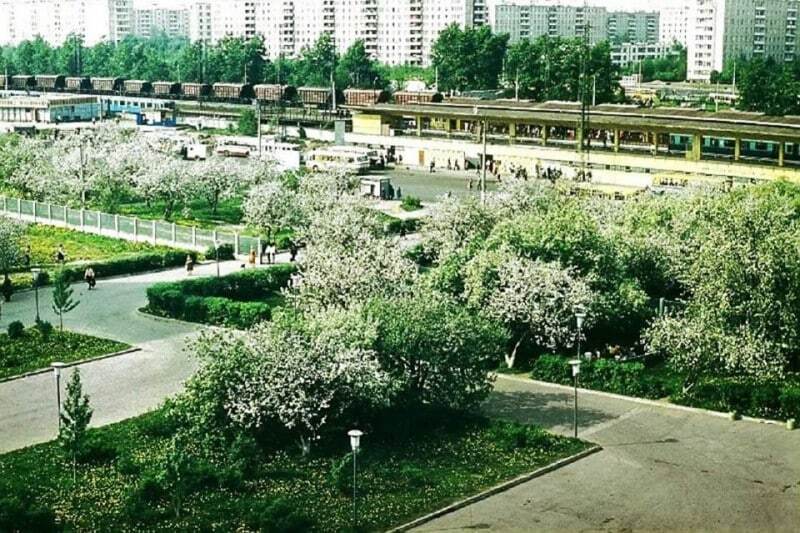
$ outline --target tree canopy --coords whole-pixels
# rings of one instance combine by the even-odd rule
[[[434,68],[438,71],[439,89],[444,91],[494,89],[498,87],[498,83],[503,67],[503,59],[506,53],[509,35],[495,35],[488,26],[463,29],[455,23],[442,30],[433,46],[431,61]]]

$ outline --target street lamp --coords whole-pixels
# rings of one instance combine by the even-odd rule
[[[33,284],[35,292],[36,321],[37,325],[40,321],[39,300],[38,294],[39,278],[41,273],[41,269],[37,268],[32,268],[31,270],[33,278]]]
[[[219,279],[220,275],[220,262],[219,251],[221,244],[219,240],[215,240],[214,243],[216,258],[216,268],[217,276]]]
[[[61,388],[60,384],[61,378],[61,371],[66,368],[66,364],[61,362],[54,362],[50,364],[54,371],[54,375],[56,390],[58,420],[59,432],[61,429]]]
[[[585,309],[582,307],[577,307],[575,310],[575,314],[577,329],[577,357],[580,358],[581,348],[582,328],[587,315]]]
[[[581,360],[579,359],[574,359],[569,361],[569,363],[572,369],[572,373],[574,381],[574,415],[573,419],[574,433],[574,437],[577,438],[578,436],[578,377],[580,372]]]
[[[357,523],[357,502],[356,479],[356,462],[357,454],[360,448],[360,440],[363,435],[363,432],[359,430],[350,430],[348,433],[353,454],[353,518],[352,516],[353,527],[355,530]]]

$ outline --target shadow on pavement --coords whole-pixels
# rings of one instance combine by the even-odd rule
[[[482,408],[488,414],[509,420],[525,423],[534,423],[546,428],[551,428],[559,426],[571,426],[573,422],[573,405],[571,396],[562,394],[542,393],[518,391],[509,392],[505,391],[494,391]],[[618,416],[580,405],[579,399],[579,425],[585,429],[618,418]]]

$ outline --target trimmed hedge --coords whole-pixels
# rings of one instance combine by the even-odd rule
[[[581,387],[624,395],[654,399],[659,399],[668,396],[671,392],[669,383],[649,369],[642,362],[620,362],[612,360],[601,359],[588,362],[584,361],[581,367],[579,382]],[[571,385],[573,381],[569,359],[560,356],[550,355],[543,355],[535,361],[531,374],[534,379],[567,385]]]
[[[783,420],[791,418],[800,420],[800,380],[796,377],[783,382],[765,381],[737,378],[705,378],[685,393],[681,389],[680,379],[670,379],[657,369],[649,368],[640,362],[619,362],[611,360],[596,360],[581,364],[579,385],[584,388],[643,398],[657,399],[668,397],[677,404],[723,412],[736,412],[749,416]],[[567,358],[553,355],[543,355],[535,361],[531,375],[533,379],[566,385],[573,385],[571,369]]]
[[[147,290],[149,312],[161,316],[194,322],[246,329],[259,322],[271,319],[272,306],[267,300],[274,300],[278,292],[288,284],[291,275],[296,272],[296,265],[277,265],[270,268],[247,270],[223,277],[210,277],[189,279],[173,283],[161,283],[154,285]]]
[[[163,252],[144,252],[116,257],[108,260],[68,263],[62,267],[54,267],[52,271],[44,270],[39,275],[39,286],[49,285],[54,271],[61,270],[69,283],[83,280],[85,271],[88,266],[92,267],[98,279],[165,269],[184,265],[188,254],[197,262],[198,253],[182,250],[168,250]],[[31,283],[22,284],[15,283],[15,290],[32,287]],[[30,275],[26,274],[25,280],[30,281]]]
[[[800,382],[794,379],[784,383],[776,382],[764,382],[748,379],[724,378],[706,378],[685,393],[678,391],[670,398],[674,403],[723,412],[736,412],[749,416],[783,420],[793,418],[800,421]]]

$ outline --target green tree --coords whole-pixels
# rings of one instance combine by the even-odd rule
[[[457,90],[476,90],[497,88],[508,43],[508,35],[494,35],[488,26],[463,29],[455,23],[442,30],[433,46],[432,55],[432,66],[438,70],[439,88],[444,91]]]
[[[56,273],[53,282],[53,301],[52,308],[59,318],[60,330],[63,331],[63,316],[76,308],[80,302],[72,298],[74,292],[64,271],[60,271]]]
[[[255,111],[252,109],[248,108],[243,110],[237,122],[237,129],[239,134],[250,136],[256,135],[258,130],[257,117]]]
[[[748,111],[758,111],[771,115],[780,116],[800,112],[797,99],[800,83],[793,75],[792,68],[776,62],[771,58],[766,60],[755,58],[743,65],[738,69],[741,73],[739,84],[740,95],[739,108]]]
[[[501,323],[478,314],[474,314],[447,297],[433,293],[417,294],[413,296],[375,301],[367,309],[367,313],[378,325],[375,348],[381,366],[400,389],[399,397],[408,406],[427,405],[457,409],[466,409],[475,406],[486,397],[491,389],[491,380],[487,375],[502,359],[510,337]]]
[[[351,45],[341,58],[336,68],[336,75],[337,83],[341,86],[365,89],[378,88],[384,88],[387,82],[382,78],[376,62],[367,54],[363,40],[358,40]]]
[[[10,301],[13,288],[10,282],[9,275],[12,269],[17,266],[20,262],[22,254],[20,246],[23,232],[22,227],[17,223],[4,217],[0,217],[0,271],[3,275],[3,296],[6,301]]]
[[[63,408],[60,413],[61,425],[59,433],[59,440],[62,446],[71,459],[73,471],[73,483],[76,479],[77,461],[79,456],[85,447],[87,430],[92,417],[93,411],[90,406],[88,396],[83,394],[80,372],[76,367],[67,384],[66,396]]]
[[[80,34],[70,34],[65,41],[55,52],[55,62],[56,66],[54,72],[65,74],[71,76],[77,76],[82,73],[82,64],[85,60],[84,39]]]
[[[295,74],[295,84],[300,85],[305,85],[322,87],[330,85],[332,75],[335,71],[338,60],[338,56],[331,35],[327,33],[323,33],[312,47],[303,49]]]

